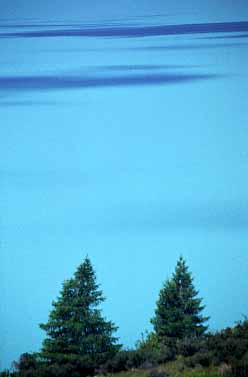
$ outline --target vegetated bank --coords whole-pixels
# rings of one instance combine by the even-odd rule
[[[137,344],[135,349],[125,351],[114,335],[117,328],[112,321],[105,320],[98,305],[104,300],[103,295],[96,281],[96,275],[90,260],[87,256],[71,279],[65,281],[58,299],[52,303],[52,308],[47,323],[39,325],[48,334],[39,353],[23,353],[15,364],[13,370],[7,370],[0,373],[0,377],[83,377],[97,375],[101,376],[105,375],[119,377],[215,377],[219,376],[228,377],[248,377],[248,322],[246,318],[234,326],[215,333],[208,332],[208,317],[203,315],[204,306],[193,283],[193,278],[183,257],[178,259],[175,270],[170,279],[166,280],[159,293],[154,316],[151,320],[155,331],[146,334]]]

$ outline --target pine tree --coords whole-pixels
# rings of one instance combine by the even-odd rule
[[[192,275],[188,270],[185,260],[181,256],[177,263],[175,271],[172,276],[172,278],[166,281],[160,292],[155,312],[155,316],[151,321],[154,326],[155,332],[159,339],[171,344],[180,339],[202,336],[208,327],[204,324],[209,318],[201,315],[201,313],[205,307],[201,305],[202,299],[197,297],[198,293],[194,288]]]
[[[48,336],[44,341],[42,350],[40,355],[47,364],[53,367],[57,366],[66,368],[70,375],[85,375],[93,373],[95,369],[112,357],[119,350],[120,346],[116,344],[117,340],[113,335],[117,328],[112,322],[105,320],[97,306],[104,301],[103,295],[96,281],[95,273],[91,263],[87,256],[84,261],[78,268],[73,278],[65,281],[58,300],[52,303],[53,308],[50,314],[48,322],[40,325],[41,329],[45,330]]]

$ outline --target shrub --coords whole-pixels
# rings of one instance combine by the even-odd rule
[[[160,368],[154,368],[152,369],[151,369],[148,375],[148,377],[170,377],[169,373],[167,371],[159,369]]]
[[[246,318],[243,322],[241,321],[236,324],[233,328],[227,328],[221,331],[214,334],[208,334],[207,341],[208,349],[213,350],[215,360],[220,364],[220,363],[224,362],[233,364],[237,361],[242,359],[245,355],[248,348],[248,321]]]
[[[203,338],[186,338],[177,341],[176,348],[177,354],[185,357],[189,357],[194,355],[198,352],[204,352],[208,351],[208,348],[205,337],[201,337]]]
[[[109,360],[104,364],[100,366],[97,371],[99,373],[107,373],[109,372],[114,373],[122,371],[125,371],[132,368],[138,368],[144,361],[136,350],[124,350],[119,352],[113,357],[113,358]]]
[[[232,377],[247,377],[248,375],[248,351],[242,359],[235,362],[233,364],[231,370],[232,368]]]
[[[6,369],[7,370],[3,370],[1,373],[0,371],[0,377],[10,377],[11,375],[10,371]]]
[[[189,367],[193,368],[197,366],[208,367],[212,364],[213,354],[210,352],[198,352],[193,356],[189,357],[185,360],[185,364]]]
[[[142,340],[137,343],[137,350],[143,354],[143,358],[147,361],[148,361],[154,365],[163,363],[174,360],[176,356],[176,348],[171,346],[170,346],[165,342],[160,341],[155,333],[147,333],[145,337],[143,335]]]

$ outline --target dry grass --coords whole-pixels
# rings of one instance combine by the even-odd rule
[[[195,368],[190,368],[185,366],[182,359],[178,359],[178,360],[161,365],[157,368],[156,368],[159,373],[164,372],[164,377],[210,377],[220,377],[222,376],[221,372],[219,368],[215,367],[204,368],[200,366]],[[151,377],[154,372],[154,367],[153,372],[149,369],[134,369],[129,371],[116,373],[114,374],[109,374],[108,377]]]

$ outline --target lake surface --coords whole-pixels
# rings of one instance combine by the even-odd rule
[[[42,338],[38,323],[46,321],[52,300],[57,296],[62,281],[70,276],[88,251],[107,298],[105,313],[120,326],[119,335],[123,344],[132,345],[149,325],[158,292],[163,280],[169,276],[180,253],[187,258],[211,318],[211,329],[230,325],[248,311],[247,298],[248,241],[247,237],[248,215],[247,175],[248,161],[248,63],[248,22],[224,19],[219,22],[209,22],[186,16],[170,17],[155,15],[151,17],[136,17],[90,22],[73,22],[69,20],[12,20],[2,22],[0,30],[0,60],[1,186],[2,280],[4,289],[1,321],[4,325],[2,353],[3,368],[22,352],[39,349]]]

